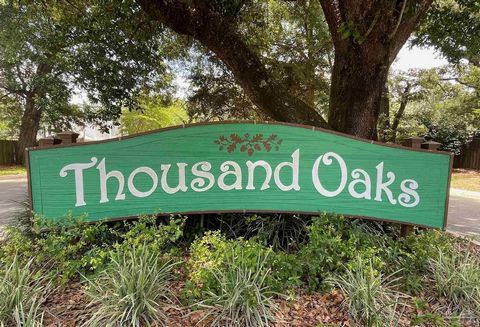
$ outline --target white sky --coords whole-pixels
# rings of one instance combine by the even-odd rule
[[[441,57],[439,53],[435,52],[432,48],[423,48],[415,47],[410,49],[407,43],[400,51],[392,67],[395,70],[407,71],[409,69],[425,69],[437,67],[448,64],[448,61]]]

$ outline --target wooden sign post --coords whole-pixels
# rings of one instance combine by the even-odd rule
[[[87,221],[114,219],[153,213],[278,212],[315,214],[330,212],[435,228],[445,228],[449,182],[452,158],[450,154],[381,144],[308,126],[275,123],[241,122],[225,122],[175,127],[106,141],[28,149],[29,181],[32,207],[35,212],[53,221],[61,221],[67,213],[86,216]]]

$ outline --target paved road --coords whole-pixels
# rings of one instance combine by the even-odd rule
[[[27,198],[27,184],[25,176],[15,177],[12,176],[7,178],[3,177],[0,178],[0,225],[5,225],[12,221],[18,211],[22,209],[22,204]]]
[[[451,192],[449,204],[449,212],[447,224],[447,228],[449,231],[472,236],[480,241],[480,197],[453,195]]]
[[[452,193],[450,197],[448,224],[447,229],[451,231],[465,235],[469,235],[480,238],[480,197],[476,196],[466,195],[458,193]],[[21,204],[26,198],[27,194],[26,177],[14,177],[6,179],[4,177],[0,179],[0,226],[10,223],[17,212],[22,208]]]

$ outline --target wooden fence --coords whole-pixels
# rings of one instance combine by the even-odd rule
[[[477,136],[472,139],[473,140],[462,147],[460,155],[455,156],[454,163],[454,168],[476,169],[480,169],[480,136]]]
[[[0,140],[0,165],[13,165],[17,163],[17,147],[18,141],[14,140]]]

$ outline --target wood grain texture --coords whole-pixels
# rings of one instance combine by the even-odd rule
[[[407,148],[386,146],[310,127],[285,124],[242,122],[200,124],[166,129],[112,141],[52,148],[29,150],[29,174],[33,210],[46,218],[61,221],[67,212],[77,215],[87,214],[87,220],[113,219],[151,213],[236,212],[285,212],[308,213],[332,212],[438,228],[444,228],[451,157],[446,153],[412,150]],[[312,169],[318,157],[330,152],[337,154],[345,163],[347,171],[345,187],[336,195],[331,197],[323,195],[313,183]],[[292,155],[299,150],[298,190],[282,191],[272,175],[268,189],[260,190],[267,174],[262,167],[255,168],[253,176],[254,189],[247,189],[248,179],[248,162],[266,161],[275,176],[275,168],[282,163],[293,163]],[[127,186],[130,173],[140,167],[149,167],[157,179],[157,185],[147,197],[137,197]],[[317,176],[325,189],[332,191],[339,187],[342,175],[339,162],[333,159],[330,165],[320,162]],[[226,161],[234,161],[241,169],[241,189],[224,190],[219,187],[218,178],[222,173],[220,166]],[[88,163],[96,157],[96,164],[83,171],[84,206],[76,206],[76,195],[74,171],[70,170],[64,178],[59,175],[63,167],[75,163]],[[98,165],[102,159],[105,164],[106,172],[119,171],[124,177],[124,200],[115,200],[119,185],[115,177],[106,182],[108,202],[101,203],[101,186]],[[357,178],[352,176],[353,169],[362,169],[367,173],[371,181],[370,199],[353,197],[349,190],[349,184]],[[202,192],[195,192],[192,183],[196,177],[191,168],[198,162],[208,162],[211,166],[210,172],[214,179],[211,188]],[[420,202],[415,207],[405,207],[399,203],[402,181],[411,179],[417,182]],[[166,175],[169,186],[178,186],[179,170],[176,163],[185,163],[186,190],[170,194],[161,187],[162,165],[172,165]],[[387,181],[387,173],[392,172],[396,178],[389,187],[395,204],[390,203],[385,192],[380,192],[380,197],[376,196],[378,166],[383,162],[383,182]],[[140,172],[132,179],[135,189],[141,192],[149,192],[155,181],[145,173]],[[288,166],[278,171],[282,184],[290,185],[295,174]],[[358,194],[366,190],[360,182],[355,188]],[[225,178],[227,185],[236,181],[233,175]],[[203,180],[206,186],[210,182],[208,178]]]

